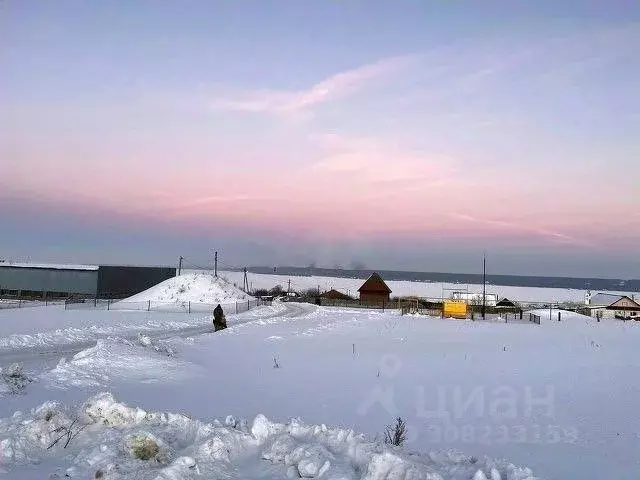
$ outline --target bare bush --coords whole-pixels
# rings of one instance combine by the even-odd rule
[[[81,425],[74,430],[74,427],[78,421],[78,417],[76,417],[69,426],[62,426],[53,431],[56,433],[60,433],[60,435],[47,447],[47,451],[52,448],[62,440],[66,438],[63,448],[67,448],[73,439],[79,435],[84,429],[90,425],[90,424]]]
[[[18,394],[23,393],[27,385],[34,381],[24,373],[22,364],[18,363],[14,363],[4,370],[0,368],[0,380],[5,383],[10,394]]]
[[[390,445],[401,447],[406,440],[406,423],[401,417],[397,417],[395,425],[388,425],[385,430],[384,437],[384,443]]]

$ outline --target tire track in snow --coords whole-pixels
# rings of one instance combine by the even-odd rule
[[[78,341],[53,345],[26,347],[10,348],[0,352],[0,365],[10,363],[21,362],[53,360],[67,356],[72,356],[83,350],[96,346],[97,340],[116,337],[123,338],[130,341],[137,340],[139,332],[124,334],[114,332],[108,335],[100,335],[90,340]],[[230,315],[229,328],[275,318],[294,318],[304,316],[315,311],[318,308],[310,304],[280,303],[284,310],[275,312],[267,309],[264,315],[256,315],[259,311],[254,310],[248,319],[246,312],[238,315]],[[200,326],[194,326],[170,330],[153,330],[139,329],[146,336],[153,340],[163,340],[176,337],[187,338],[215,332],[212,325],[208,323]],[[239,321],[235,322],[233,317],[241,317]]]

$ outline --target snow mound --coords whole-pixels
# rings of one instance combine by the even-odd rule
[[[12,417],[0,419],[0,464],[12,471],[27,470],[40,478],[156,479],[226,478],[233,479],[303,478],[385,480],[443,480],[482,479],[535,480],[532,471],[504,462],[478,459],[453,452],[424,454],[410,453],[370,441],[350,430],[319,425],[307,425],[295,419],[286,424],[275,423],[258,414],[250,428],[246,421],[229,416],[224,423],[218,420],[206,423],[179,414],[147,411],[118,403],[110,393],[102,393],[88,399],[80,408],[74,409],[50,401],[26,414],[17,411]]]
[[[62,389],[96,387],[110,384],[115,380],[130,382],[157,383],[160,379],[177,382],[200,375],[204,376],[205,372],[199,367],[188,362],[175,358],[175,352],[166,342],[157,342],[142,334],[140,334],[137,343],[120,338],[99,339],[95,346],[81,351],[68,360],[63,358],[54,369],[42,375],[41,379],[53,387]]]
[[[133,302],[189,302],[213,304],[222,303],[230,303],[253,298],[221,277],[215,278],[211,274],[195,273],[188,273],[167,280],[149,289],[123,300],[122,303]]]

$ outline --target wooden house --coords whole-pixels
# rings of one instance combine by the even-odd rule
[[[389,303],[391,290],[384,281],[379,274],[374,272],[364,283],[358,290],[361,304],[382,305]]]
[[[588,293],[586,300],[587,305],[586,310],[590,316],[598,318],[614,318],[627,320],[630,319],[636,319],[640,320],[640,304],[633,299],[625,295],[600,293],[592,296]]]

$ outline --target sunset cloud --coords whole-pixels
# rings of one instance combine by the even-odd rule
[[[494,229],[494,234],[499,234],[503,232],[523,233],[547,239],[554,243],[566,245],[585,247],[597,247],[596,243],[584,238],[580,238],[556,231],[531,225],[514,222],[488,218],[477,217],[465,214],[454,213],[450,216],[455,219],[470,223],[484,225]]]
[[[245,91],[229,97],[222,97],[214,99],[211,103],[212,109],[238,111],[253,113],[284,114],[297,112],[308,109],[316,105],[345,97],[360,90],[378,79],[397,74],[410,67],[416,60],[417,56],[408,55],[384,59],[376,62],[332,75],[324,79],[307,89],[295,91],[275,90],[265,90]]]

